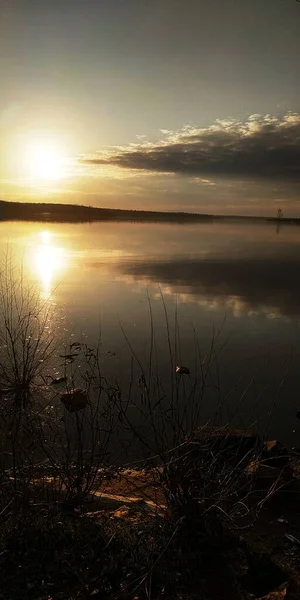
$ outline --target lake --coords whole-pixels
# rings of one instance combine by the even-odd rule
[[[37,283],[41,298],[53,305],[55,317],[55,333],[58,344],[81,340],[92,346],[100,342],[102,366],[106,374],[125,384],[130,376],[133,351],[143,365],[148,362],[151,339],[151,318],[153,323],[155,359],[161,377],[167,377],[170,367],[169,335],[172,346],[176,336],[176,362],[189,368],[191,375],[185,378],[186,386],[195,374],[195,353],[207,354],[214,338],[214,366],[212,370],[210,387],[224,399],[223,420],[244,427],[252,422],[267,428],[270,437],[278,438],[290,447],[300,447],[300,423],[295,416],[300,404],[299,384],[300,338],[300,229],[297,225],[265,223],[219,221],[195,224],[137,223],[46,224],[42,223],[0,222],[1,254],[3,258],[8,251],[18,263],[22,262],[27,278]],[[209,415],[214,400],[207,394],[203,409],[203,420]],[[56,364],[55,373],[60,375],[60,365]]]

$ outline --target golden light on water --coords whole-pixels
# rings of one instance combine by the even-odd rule
[[[39,242],[33,247],[30,261],[30,265],[34,275],[37,277],[40,284],[41,294],[41,299],[47,299],[53,291],[53,287],[58,281],[58,277],[67,266],[67,255],[65,249],[55,245],[55,239],[52,233],[46,230],[39,233]]]

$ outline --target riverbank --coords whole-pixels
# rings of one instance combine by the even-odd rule
[[[299,504],[300,482],[300,460],[297,454],[290,454],[276,441],[264,443],[258,453],[258,439],[253,435],[225,430],[211,430],[209,435],[185,446],[183,453],[177,454],[178,465],[183,459],[186,470],[189,463],[189,497],[198,498],[197,504],[201,507],[199,492],[202,488],[202,472],[197,470],[198,461],[208,446],[212,461],[218,462],[219,484],[225,489],[221,474],[229,467],[232,475],[243,466],[243,473],[239,472],[239,490],[235,489],[236,509],[243,513],[245,492],[252,499],[243,515],[225,514],[225,504],[210,502],[210,510],[196,510],[173,503],[163,466],[143,468],[112,468],[100,474],[100,486],[92,495],[67,501],[66,490],[58,479],[50,476],[33,481],[24,497],[13,495],[1,509],[1,541],[0,558],[2,588],[0,598],[41,600],[102,599],[130,599],[233,600],[297,600],[300,594],[300,513]]]

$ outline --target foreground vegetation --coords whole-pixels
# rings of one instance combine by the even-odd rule
[[[1,274],[0,355],[0,539],[1,599],[40,599],[135,598],[159,599],[166,598],[200,598],[204,600],[261,598],[276,588],[280,597],[299,598],[297,574],[300,559],[297,552],[298,458],[292,456],[278,443],[270,443],[252,431],[236,431],[229,425],[219,427],[219,417],[226,399],[221,393],[218,379],[212,384],[218,358],[218,332],[214,336],[209,350],[204,357],[195,338],[195,373],[176,368],[181,353],[177,319],[173,330],[165,305],[166,333],[170,367],[167,375],[160,377],[156,358],[154,328],[151,307],[149,302],[150,338],[148,358],[145,366],[136,354],[124,332],[132,357],[131,375],[126,389],[116,381],[107,380],[103,372],[100,351],[79,341],[60,349],[55,346],[50,303],[41,303],[34,290],[27,287],[21,273],[7,263]],[[286,519],[277,522],[284,512],[295,515],[293,527],[284,542],[281,529],[275,550],[270,541],[277,527],[285,526]],[[203,419],[203,399],[208,388],[213,388],[217,401],[211,417]],[[277,525],[265,536],[265,523],[273,520]],[[57,363],[62,364],[60,378],[52,377]],[[286,543],[294,552],[284,562]],[[284,596],[288,582],[290,596]]]

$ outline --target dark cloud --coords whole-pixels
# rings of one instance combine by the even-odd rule
[[[300,181],[300,114],[287,114],[281,119],[269,116],[252,115],[245,123],[232,120],[218,121],[209,128],[199,128],[188,126],[178,132],[162,131],[163,139],[156,143],[145,142],[124,147],[114,147],[103,152],[81,158],[85,164],[99,166],[107,165],[130,170],[158,173],[181,174],[204,177],[222,176],[237,177],[274,178]]]

